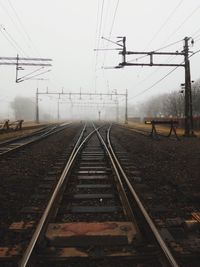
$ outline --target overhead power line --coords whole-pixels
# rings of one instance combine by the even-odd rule
[[[134,96],[129,98],[129,100],[137,97],[143,94],[148,91],[154,87],[168,76],[175,71],[178,67],[179,66],[176,67],[169,72],[157,81],[152,85],[141,92]]]
[[[199,12],[200,6],[200,5],[194,9],[182,22],[173,32],[169,35],[165,41],[165,42],[173,36],[176,32],[180,30],[180,28],[194,15],[198,10]]]
[[[119,0],[117,0],[117,1],[114,13],[113,18],[111,25],[111,28],[109,34],[109,39],[110,39],[113,29],[116,17],[117,12],[119,5]]]
[[[12,10],[18,22],[22,29],[22,30],[24,33],[28,41],[32,44],[33,48],[38,55],[39,53],[37,49],[36,49],[35,45],[32,40],[23,23],[21,19],[20,18],[20,17],[17,12],[10,0],[8,0],[8,3]]]
[[[119,5],[119,0],[117,0],[117,2],[115,8],[113,17],[110,30],[109,32],[109,36],[108,39],[112,38],[111,37],[114,26],[115,21],[117,12]],[[106,54],[104,51],[103,63],[102,66],[104,67],[105,66]],[[108,47],[108,42],[105,48],[106,50]]]
[[[200,35],[196,36],[195,36],[200,30],[200,28],[199,28],[192,34],[190,35],[194,38],[196,38]]]
[[[183,39],[182,39],[178,41],[176,41],[174,42],[164,46],[155,50],[153,50],[153,52],[157,52],[164,49],[174,45],[183,41]],[[139,61],[137,60],[142,59],[148,56],[149,55],[143,55],[145,56],[138,57],[134,59],[127,61],[128,62]]]
[[[25,35],[24,37],[24,35],[19,27],[18,23],[16,23],[16,22],[13,18],[10,13],[4,5],[4,3],[3,5],[1,1],[0,4],[1,7],[5,12],[11,21],[14,26],[16,30],[16,32],[18,32],[21,36],[24,40]],[[28,47],[29,47],[29,46],[27,43]],[[24,54],[26,54],[25,52]],[[16,48],[15,49],[16,51]]]
[[[152,42],[153,42],[156,37],[166,25],[173,16],[183,2],[183,0],[181,0],[172,11],[168,16],[161,26],[153,36],[151,40],[149,42],[145,48],[145,51],[149,46]]]
[[[183,2],[183,0],[179,0],[181,1],[179,2],[168,16],[161,26],[157,31],[149,42],[145,47],[144,50],[148,49],[149,46],[153,41],[156,37],[167,24],[169,21],[171,19],[178,9]],[[141,71],[141,69],[138,74],[139,75]],[[169,46],[167,46],[163,48],[165,48]],[[159,49],[157,50],[155,51],[159,51]],[[161,50],[162,49],[161,47],[160,51]]]
[[[101,35],[102,24],[103,16],[104,4],[104,0],[102,0],[101,11],[100,20],[98,34],[97,39],[98,37],[97,42],[97,49],[96,56],[95,69],[96,71],[97,65],[98,55],[98,51],[100,43],[101,37],[100,39]]]
[[[154,87],[167,77],[175,71],[178,67],[178,66],[176,67],[166,74],[161,78],[149,87],[145,89],[139,93],[134,96],[129,98],[130,99],[128,100],[133,99],[143,94],[148,91]],[[196,51],[189,56],[189,58],[190,58],[196,54],[200,52],[200,49]],[[181,62],[180,64],[184,63],[185,62]]]

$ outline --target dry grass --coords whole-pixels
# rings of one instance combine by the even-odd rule
[[[22,126],[22,130],[16,130],[18,131],[12,130],[8,132],[4,131],[0,132],[0,142],[6,141],[6,140],[18,137],[27,135],[39,129],[39,128],[44,126],[44,124],[37,124],[33,122],[25,122]]]
[[[136,128],[138,129],[151,131],[151,125],[146,124],[137,122],[128,122],[128,125],[125,125],[126,127],[131,128]],[[170,126],[167,127],[167,126],[156,125],[156,129],[158,133],[166,134],[166,135],[168,134],[170,130]],[[184,134],[184,129],[180,128],[177,128],[176,131],[178,136],[183,136]],[[200,136],[200,131],[195,131],[195,136],[196,134],[199,138]]]

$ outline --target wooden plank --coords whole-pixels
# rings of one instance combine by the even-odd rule
[[[106,199],[110,199],[114,198],[114,195],[112,194],[75,194],[77,195],[73,195],[72,198],[75,199],[79,199],[77,200],[82,199],[86,200],[89,199],[103,199],[101,200]]]
[[[81,171],[77,171],[78,176],[79,175],[84,174],[82,175],[89,174],[93,175],[92,174],[94,175],[95,174],[108,174],[108,171],[102,170],[104,171],[100,170],[101,171],[95,170],[90,170],[84,171],[86,170],[83,171],[79,170]]]
[[[12,223],[9,227],[9,230],[19,231],[23,231],[28,229],[33,228],[36,222],[34,221],[29,221],[27,222],[21,221],[17,222]]]
[[[111,222],[78,222],[55,224],[49,224],[46,234],[46,238],[50,243],[50,245],[57,245],[61,246],[63,245],[68,246],[72,246],[76,245],[78,246],[99,245],[126,245],[131,244],[137,233],[135,228],[132,222],[118,222],[115,221]]]
[[[76,186],[77,188],[81,188],[88,189],[86,188],[91,189],[97,189],[108,188],[112,188],[113,185],[109,184],[81,184]]]
[[[121,209],[119,207],[113,206],[71,206],[70,208],[69,206],[69,211],[73,212],[74,213],[110,213],[117,212]]]
[[[21,247],[17,246],[12,246],[14,247],[0,247],[0,260],[10,259],[14,257],[21,256],[22,252],[22,251]]]
[[[81,175],[77,177],[79,180],[99,180],[97,179],[101,180],[104,180],[109,178],[109,176],[107,175]]]
[[[53,246],[46,249],[45,248],[45,253],[41,255],[41,259],[45,259],[45,263],[46,261],[53,264],[49,266],[55,266],[55,262],[58,263],[59,261],[63,264],[63,260],[79,260],[83,259],[90,257],[90,261],[92,258],[93,260],[97,258],[99,259],[112,258],[112,257],[116,259],[116,257],[120,259],[123,258],[131,258],[132,264],[132,265],[136,266],[139,262],[143,262],[145,257],[146,262],[150,262],[157,257],[158,257],[158,252],[157,254],[156,249],[154,253],[144,253],[142,254],[133,249],[131,249],[128,247],[122,251],[121,247],[109,250],[110,249],[106,250],[103,248],[98,247],[98,252],[95,248],[88,250],[88,248],[87,247],[83,248],[82,246],[81,248],[75,247],[57,247]]]

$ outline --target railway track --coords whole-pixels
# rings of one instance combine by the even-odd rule
[[[4,155],[17,150],[32,143],[36,142],[42,139],[60,131],[64,130],[70,123],[62,123],[64,124],[59,124],[47,126],[37,131],[25,136],[16,138],[2,142],[0,144],[0,157]]]
[[[125,266],[178,266],[174,258],[148,215],[141,202],[131,185],[115,154],[110,141],[110,128],[90,126],[84,127],[72,152],[60,176],[56,177],[51,174],[44,179],[42,188],[44,189],[43,193],[40,191],[35,199],[34,205],[25,209],[26,216],[22,224],[15,222],[10,227],[12,234],[16,232],[15,240],[18,239],[19,246],[12,248],[7,248],[7,253],[1,260],[14,263],[18,266],[66,266],[69,262],[71,266]],[[43,200],[46,196],[46,191],[50,188],[50,199],[45,206]],[[118,151],[121,160],[126,161],[126,154]],[[39,222],[35,219],[38,215],[40,218]],[[24,239],[31,242],[23,242]]]

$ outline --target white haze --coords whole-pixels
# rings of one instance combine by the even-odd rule
[[[118,0],[73,0],[43,1],[11,0],[6,1],[0,0],[0,16],[1,32],[0,36],[1,50],[1,56],[16,56],[17,52],[21,56],[52,58],[53,62],[52,71],[40,77],[46,80],[31,80],[15,84],[15,66],[1,66],[0,71],[1,75],[0,86],[0,118],[12,117],[13,113],[9,103],[17,96],[29,97],[35,103],[36,87],[42,92],[48,87],[49,92],[61,92],[62,88],[66,92],[80,92],[80,87],[82,92],[100,92],[109,93],[113,92],[124,93],[128,88],[129,100],[129,105],[144,101],[151,96],[171,91],[179,88],[184,81],[184,69],[180,68],[154,87],[143,94],[136,96],[156,82],[172,69],[167,67],[158,68],[154,67],[130,67],[122,69],[102,69],[102,66],[116,66],[122,60],[117,51],[105,51],[94,52],[94,48],[115,48],[116,46],[101,39],[101,35],[115,41],[117,36],[127,36],[127,49],[134,51],[152,51],[168,44],[181,40],[186,36],[196,37],[194,47],[191,47],[191,51],[197,51],[200,47],[199,35],[200,31],[200,0],[170,0],[166,1],[162,0],[120,0],[114,21],[113,19]],[[98,96],[91,104],[88,98],[72,105],[69,99],[60,100],[60,115],[61,119],[74,117],[79,119],[90,118],[99,119],[99,109],[101,113],[101,118],[117,118],[117,103],[105,104],[110,99],[105,99],[104,104]],[[57,99],[41,95],[39,103],[40,108],[50,114],[52,118],[57,119]],[[200,78],[199,65],[200,54],[197,54],[191,58],[191,67],[192,81]],[[184,42],[180,42],[175,45],[166,49],[168,51],[182,51]],[[122,119],[124,112],[124,100],[119,98]],[[30,67],[19,73],[23,75],[36,69]],[[166,62],[169,58],[157,57],[155,62]],[[182,62],[181,57],[170,62]],[[101,19],[101,9],[104,1],[102,20]],[[5,33],[4,28],[10,37],[5,38]],[[136,57],[127,57],[128,60]]]

